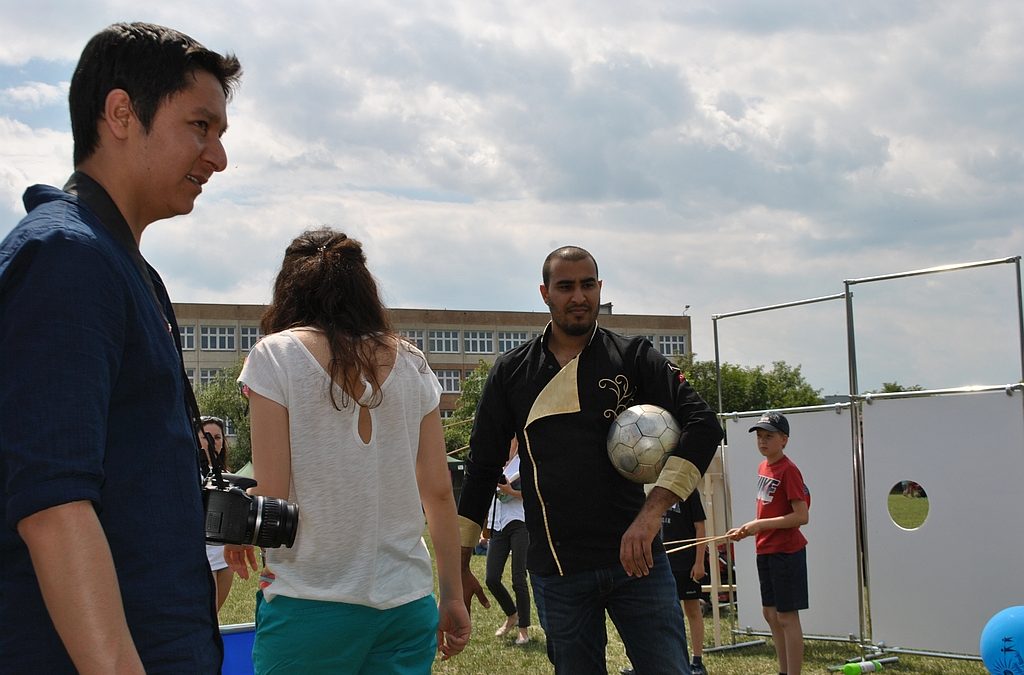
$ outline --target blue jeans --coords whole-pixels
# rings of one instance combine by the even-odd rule
[[[561,576],[530,575],[540,622],[545,632],[549,657],[559,675],[607,675],[605,652],[607,642],[605,611],[610,616],[626,648],[627,655],[637,675],[691,675],[683,615],[676,596],[676,587],[667,556],[663,552],[654,556],[654,566],[647,577],[629,577],[620,565]]]

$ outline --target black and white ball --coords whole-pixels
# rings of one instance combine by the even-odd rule
[[[639,483],[652,483],[656,481],[669,455],[675,450],[680,434],[680,427],[670,412],[656,405],[641,404],[628,408],[618,415],[612,424],[607,437],[607,448],[609,459],[618,472],[629,480]]]

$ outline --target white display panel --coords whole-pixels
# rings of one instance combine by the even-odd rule
[[[866,520],[869,573],[868,580],[873,640],[893,647],[978,655],[980,631],[992,615],[1008,606],[1024,605],[1024,517],[1024,395],[995,392],[878,400],[863,406]],[[925,489],[930,504],[927,519],[915,530],[905,530],[893,523],[888,510],[889,488],[902,479],[915,481]]]
[[[800,612],[804,634],[845,637],[860,634],[856,553],[856,533],[850,409],[843,407],[785,414],[791,425],[791,435],[785,452],[800,469],[811,494],[809,523],[801,529],[808,541],[807,554],[810,609]],[[749,413],[727,419],[726,426],[729,441],[725,461],[733,525],[738,526],[755,518],[757,468],[762,460],[749,429],[760,414]],[[762,614],[753,537],[735,544],[739,628],[769,631]]]

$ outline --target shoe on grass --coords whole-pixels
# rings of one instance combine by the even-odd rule
[[[497,637],[503,637],[518,624],[518,614],[514,614],[507,617],[505,623],[496,630],[494,634]]]

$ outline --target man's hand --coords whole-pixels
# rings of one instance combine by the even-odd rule
[[[642,510],[624,534],[620,544],[620,562],[629,576],[647,576],[653,566],[653,557],[650,546],[661,527],[661,515]]]
[[[470,569],[469,562],[473,554],[473,549],[469,547],[462,547],[461,558],[462,564],[462,568],[461,572],[464,601],[467,612],[471,614],[472,604],[472,598],[476,596],[481,605],[485,608],[491,607],[489,601],[480,584]]]
[[[651,551],[651,544],[660,530],[662,517],[667,510],[678,501],[678,497],[668,489],[656,486],[649,493],[643,506],[631,525],[623,535],[620,545],[620,561],[629,576],[647,576],[653,566],[653,557]]]

